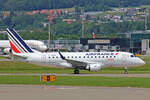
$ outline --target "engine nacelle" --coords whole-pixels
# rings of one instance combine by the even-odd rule
[[[2,51],[6,54],[8,54],[12,53],[11,48],[6,48]]]
[[[90,71],[95,71],[95,72],[100,70],[102,66],[102,64],[90,64],[86,66],[86,70],[87,69]]]

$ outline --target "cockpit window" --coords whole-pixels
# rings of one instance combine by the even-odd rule
[[[130,55],[130,57],[136,57],[134,55]]]

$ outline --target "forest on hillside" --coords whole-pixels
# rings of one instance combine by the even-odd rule
[[[27,11],[32,10],[51,9],[66,8],[79,7],[85,7],[85,10],[88,11],[93,11],[104,10],[111,9],[113,7],[129,7],[133,6],[148,5],[150,4],[150,0],[0,0],[0,10],[23,10]]]
[[[48,26],[44,27],[43,23],[48,23],[48,19],[47,16],[49,15],[41,14],[30,15],[24,14],[16,14],[16,11],[23,12],[35,10],[49,9],[70,8],[74,7],[75,9],[78,8],[84,7],[85,11],[98,11],[102,10],[105,14],[105,10],[109,10],[113,8],[111,7],[131,7],[145,5],[150,5],[150,0],[0,0],[0,8],[1,12],[6,11],[6,16],[8,11],[9,12],[10,12],[9,16],[4,17],[2,13],[0,13],[0,30],[2,31],[9,27],[14,28],[17,30],[19,30],[24,39],[40,39],[45,40],[49,38],[47,37],[48,31]],[[91,37],[93,32],[96,34],[96,37],[106,37],[104,36],[111,37],[116,37],[121,33],[132,31],[143,30],[145,30],[145,21],[125,21],[116,23],[112,21],[106,22],[108,23],[103,23],[97,24],[97,22],[94,22],[99,20],[99,16],[95,19],[88,18],[91,16],[86,16],[87,21],[86,22],[84,26],[85,27],[84,29],[85,37]],[[80,15],[77,16],[72,13],[72,15],[63,13],[59,16],[58,16],[53,19],[53,23],[51,25],[51,33],[54,34],[50,37],[54,39],[59,39],[60,37],[66,39],[78,39],[81,37],[82,29]],[[70,24],[67,23],[62,20],[64,19],[75,19],[76,21]],[[4,34],[0,34],[0,39],[6,39],[8,38]],[[150,17],[148,17],[147,28],[148,29],[150,29]]]

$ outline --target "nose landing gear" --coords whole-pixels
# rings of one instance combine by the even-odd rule
[[[128,74],[128,67],[126,65],[124,68],[124,74]]]
[[[79,74],[79,70],[77,69],[75,69],[74,72],[74,74]]]

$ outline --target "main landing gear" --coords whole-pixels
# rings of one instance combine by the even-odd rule
[[[79,74],[79,69],[75,69],[74,72],[74,74]]]
[[[128,74],[128,67],[126,65],[124,68],[124,74]]]

